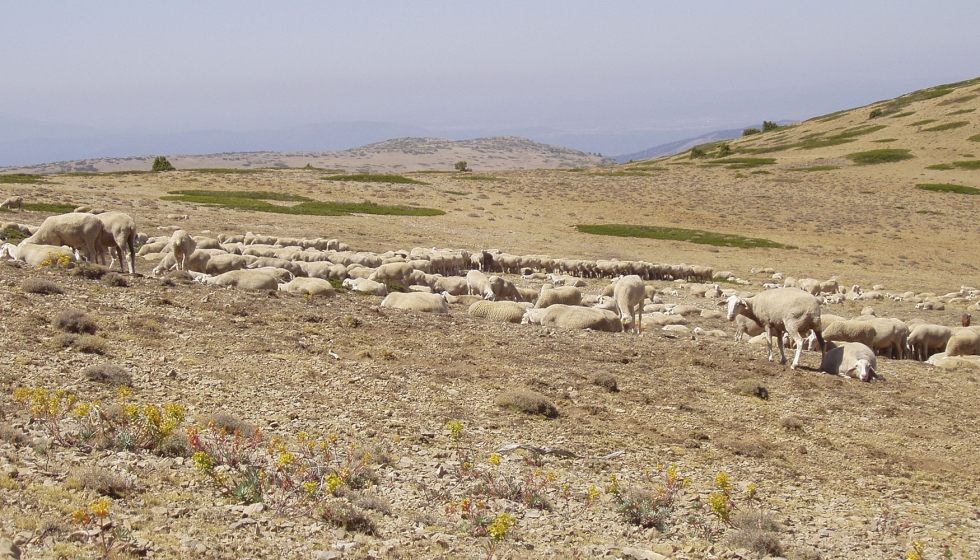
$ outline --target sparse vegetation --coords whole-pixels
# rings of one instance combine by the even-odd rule
[[[96,322],[88,315],[81,311],[74,309],[69,309],[59,313],[52,322],[52,328],[66,332],[76,334],[95,334],[98,328]]]
[[[773,131],[779,128],[779,125],[774,122],[770,121],[764,121],[762,131],[767,132]]]
[[[823,171],[840,169],[840,166],[828,165],[817,165],[815,166],[806,167],[800,168],[792,168],[786,170],[788,171],[808,172]]]
[[[950,130],[959,128],[964,127],[970,124],[968,121],[956,121],[954,122],[946,123],[928,128],[922,129],[922,132],[934,132]]]
[[[27,293],[31,293],[44,295],[59,294],[63,294],[64,291],[60,285],[50,280],[42,278],[30,278],[23,281],[21,285],[21,290]]]
[[[558,417],[559,413],[556,407],[548,398],[541,394],[527,389],[512,389],[503,392],[495,398],[495,403],[500,407],[528,414],[537,415],[541,415],[547,418],[554,418]]]
[[[39,183],[44,184],[48,182],[44,176],[35,174],[15,173],[9,173],[5,174],[0,174],[0,184],[37,184]]]
[[[857,165],[868,165],[897,162],[914,158],[909,149],[880,149],[868,151],[852,153],[845,156],[850,159]]]
[[[689,242],[693,243],[720,246],[745,248],[750,247],[795,248],[791,246],[782,244],[759,238],[748,238],[736,235],[714,233],[701,230],[618,224],[590,225],[581,224],[575,226],[578,231],[591,234],[624,237],[635,237]]]
[[[925,184],[916,184],[916,188],[929,191],[938,192],[947,192],[959,194],[974,195],[980,194],[980,189],[966,186],[953,184],[929,183]]]
[[[744,137],[750,136],[752,135],[759,134],[762,132],[757,128],[748,128],[743,130],[742,135]]]
[[[57,203],[31,203],[25,202],[23,206],[24,211],[40,212],[56,214],[71,212],[77,207],[71,204]]]
[[[921,126],[932,123],[937,121],[937,119],[926,119],[918,121],[909,124],[908,126]]]
[[[373,183],[391,183],[410,184],[427,185],[427,183],[399,175],[389,174],[356,173],[358,174],[332,175],[322,177],[323,180],[334,181],[368,182]]]
[[[133,379],[131,374],[123,367],[113,364],[101,364],[89,366],[83,369],[81,373],[84,378],[90,381],[110,385],[115,387],[124,386],[132,386]]]
[[[724,165],[729,169],[747,169],[754,168],[766,165],[773,165],[777,162],[775,158],[769,158],[729,157],[723,159],[713,160],[705,162],[706,165]]]
[[[955,166],[964,169],[972,170],[976,170],[980,169],[980,160],[968,160],[966,161],[954,161],[953,164]]]
[[[215,205],[234,209],[285,214],[328,216],[342,216],[356,213],[379,215],[431,216],[446,214],[442,210],[420,207],[394,206],[380,205],[372,202],[352,203],[320,202],[301,196],[261,191],[255,192],[230,191],[184,190],[171,191],[169,196],[160,197],[164,200],[174,200],[192,203]],[[283,206],[270,203],[266,200],[299,202],[292,206]]]

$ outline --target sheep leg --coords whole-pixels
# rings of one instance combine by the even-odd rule
[[[803,347],[804,340],[802,336],[798,332],[794,332],[793,337],[796,343],[796,351],[794,359],[791,365],[791,369],[795,370],[799,365]],[[783,358],[783,363],[785,363],[785,358]]]
[[[774,356],[772,348],[772,334],[770,326],[766,325],[765,332],[766,337],[768,353],[768,362],[774,362]],[[779,348],[782,353],[782,342],[780,337],[779,344]]]
[[[777,339],[778,348],[780,352],[781,359],[780,362],[781,365],[785,365],[787,360],[785,356],[784,349],[784,345],[783,338],[780,333]],[[801,343],[802,345],[802,339],[797,340],[797,354],[802,351]],[[795,368],[795,362],[794,365]]]

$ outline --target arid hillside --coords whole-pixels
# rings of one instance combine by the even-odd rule
[[[385,252],[433,247],[576,259],[703,265],[733,276],[704,283],[667,279],[646,281],[653,295],[641,335],[506,323],[470,316],[464,302],[449,303],[447,315],[382,308],[382,297],[339,289],[332,297],[204,286],[184,273],[150,276],[162,255],[137,258],[137,275],[110,274],[98,267],[0,262],[0,557],[17,546],[23,558],[260,558],[849,558],[975,558],[980,556],[980,473],[978,469],[980,376],[974,357],[933,364],[878,355],[878,380],[869,383],[819,372],[820,352],[806,350],[798,370],[766,360],[766,346],[736,340],[715,287],[747,296],[788,278],[836,279],[845,292],[855,283],[882,299],[854,300],[827,293],[820,313],[850,318],[867,314],[959,328],[966,312],[977,316],[977,212],[980,80],[920,92],[666,158],[616,166],[494,170],[467,156],[474,173],[434,172],[399,159],[396,177],[314,169],[227,169],[0,176],[0,198],[23,196],[23,212],[0,211],[6,230],[78,207],[127,212],[148,237],[168,237],[178,227],[203,238],[251,233],[280,238],[337,239],[357,251]],[[579,232],[586,225],[628,225],[654,237],[620,237]],[[539,292],[548,277],[500,273],[518,287]],[[582,293],[597,297],[611,280],[587,277]]]

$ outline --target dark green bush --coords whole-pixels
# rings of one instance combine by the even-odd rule
[[[743,130],[742,136],[744,137],[756,134],[760,134],[762,132],[757,128],[748,128]]]
[[[762,131],[767,132],[775,130],[779,128],[779,125],[774,122],[770,121],[764,121],[763,123],[763,127]]]
[[[168,161],[166,157],[162,156],[156,156],[152,164],[151,170],[154,172],[158,172],[173,171],[175,170],[174,166]]]

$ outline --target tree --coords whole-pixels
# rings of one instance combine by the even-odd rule
[[[691,153],[690,158],[696,158],[705,157],[706,154],[704,149],[700,146],[696,146],[691,149]]]
[[[469,171],[467,168],[467,162],[465,161],[460,161],[454,164],[454,166],[456,170],[460,172],[464,172]]]
[[[746,128],[748,129],[744,129],[742,135],[743,137],[761,133],[761,131],[757,128]]]
[[[774,122],[770,121],[764,121],[763,124],[763,132],[767,132],[778,129],[779,125]]]
[[[718,157],[723,157],[732,154],[731,146],[727,143],[720,143],[718,151]]]
[[[171,171],[175,170],[174,166],[169,162],[165,156],[158,156],[154,159],[151,170],[154,172]]]

